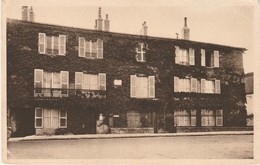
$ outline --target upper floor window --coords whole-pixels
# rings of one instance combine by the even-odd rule
[[[145,48],[145,44],[143,43],[138,43],[138,47],[136,49],[136,60],[139,62],[145,62],[146,61],[145,52],[146,54]]]
[[[34,72],[34,96],[39,96],[43,94],[43,96],[48,97],[53,97],[68,96],[69,80],[69,73],[68,71],[54,72],[43,71],[42,69],[35,69]]]
[[[38,52],[41,54],[58,55],[65,55],[66,53],[66,37],[65,35],[53,36],[46,36],[46,34],[44,33],[39,33],[38,40]]]
[[[175,62],[176,64],[189,65],[195,65],[195,50],[192,48],[187,49],[183,49],[178,46],[175,46]]]
[[[131,75],[130,77],[130,81],[131,87],[130,92],[130,96],[134,98],[155,98],[155,77],[153,76],[143,77],[139,77],[135,75]]]
[[[219,51],[207,52],[206,53],[205,49],[201,49],[201,66],[212,67],[219,67]]]
[[[75,75],[75,89],[95,90],[106,90],[106,75],[105,73],[93,74],[85,74],[82,72],[76,72]]]
[[[189,78],[181,79],[177,77],[174,77],[174,92],[186,92],[203,93],[212,93],[219,94],[221,93],[221,89],[220,80],[206,80],[204,79],[198,80],[195,78]]]
[[[91,58],[94,59],[94,58],[103,59],[103,41],[101,39],[97,39],[97,41],[85,40],[85,38],[81,37],[79,37],[79,57]]]

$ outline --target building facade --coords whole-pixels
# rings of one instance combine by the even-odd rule
[[[253,126],[254,124],[254,119],[253,121],[254,115],[253,116],[254,112],[254,73],[252,72],[245,74],[245,85],[246,99],[247,103],[246,101],[247,113],[247,126]]]
[[[98,30],[91,30],[38,23],[12,19],[7,19],[7,109],[12,121],[13,136],[24,136],[34,134],[58,134],[67,133],[80,134],[103,133],[145,133],[217,130],[234,126],[246,126],[245,94],[243,77],[244,75],[242,54],[246,49],[221,45],[191,41],[184,39],[175,39],[116,33]],[[96,27],[100,23],[96,20]]]

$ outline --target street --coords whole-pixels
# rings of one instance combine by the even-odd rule
[[[126,138],[102,139],[90,139],[68,140],[49,140],[8,142],[9,159],[253,159],[253,135],[218,135],[214,136],[191,136],[169,137]]]

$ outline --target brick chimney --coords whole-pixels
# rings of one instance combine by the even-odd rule
[[[30,7],[30,11],[28,7],[29,6],[22,6],[22,20],[27,21],[34,22],[35,16],[35,14],[34,14],[32,6]]]
[[[108,18],[108,14],[106,14],[106,19],[104,21],[104,31],[109,31],[110,27],[110,22]]]
[[[148,26],[146,25],[146,21],[144,21],[143,25],[142,23],[141,35],[147,36],[148,32]]]
[[[185,17],[184,20],[184,26],[182,30],[182,35],[183,39],[188,40],[189,40],[190,36],[190,30],[187,25],[187,17]]]
[[[99,7],[98,15],[97,24],[97,30],[98,30],[102,31],[103,29],[103,20],[101,14],[101,7]]]

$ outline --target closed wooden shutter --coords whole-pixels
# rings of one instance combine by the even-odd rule
[[[220,80],[215,80],[215,92],[216,94],[220,94],[221,92],[221,85]]]
[[[97,39],[97,58],[99,59],[103,59],[103,40],[99,39]]]
[[[197,79],[195,78],[191,78],[191,92],[197,92]]]
[[[219,51],[214,51],[214,67],[219,67]]]
[[[59,35],[59,55],[65,55],[66,51],[66,36],[64,35]]]
[[[85,41],[85,57],[87,58],[91,58],[91,42],[89,41]]]
[[[84,57],[85,49],[84,51],[85,45],[84,47],[85,41],[85,39],[81,37],[79,37],[79,57]]]
[[[43,109],[39,108],[35,108],[35,128],[43,128]]]
[[[179,78],[178,77],[174,77],[174,92],[179,92]]]
[[[205,66],[206,57],[205,53],[205,49],[201,49],[201,66]]]
[[[94,40],[91,44],[91,58],[97,58],[97,42],[94,42]]]
[[[69,81],[69,72],[67,71],[61,71],[61,89],[62,87],[61,95],[64,96],[68,96]]]
[[[75,72],[75,89],[82,89],[83,85],[83,72]]]
[[[223,126],[223,111],[221,108],[220,110],[216,110],[216,126]]]
[[[100,90],[106,90],[106,74],[104,73],[99,73],[99,82]]]
[[[195,65],[195,50],[193,48],[189,48],[189,64],[191,65]]]
[[[175,46],[175,64],[179,64],[180,62],[180,50],[179,46]]]
[[[149,83],[149,98],[155,98],[155,76],[150,76],[148,77]]]
[[[45,48],[46,40],[46,34],[44,33],[39,33],[38,36],[38,52],[41,54],[45,54],[46,46]]]
[[[42,94],[43,90],[42,92],[43,84],[43,70],[39,69],[35,69],[34,72],[34,88],[35,88],[34,92],[35,96],[38,96],[38,94]]]
[[[206,93],[206,80],[205,79],[201,79],[201,93]]]
[[[136,86],[135,82],[136,76],[135,75],[131,75],[130,78],[130,96],[132,97],[136,97],[136,90],[135,92],[136,88],[135,84]]]
[[[200,93],[201,93],[201,84],[199,80],[197,82],[197,92]]]

